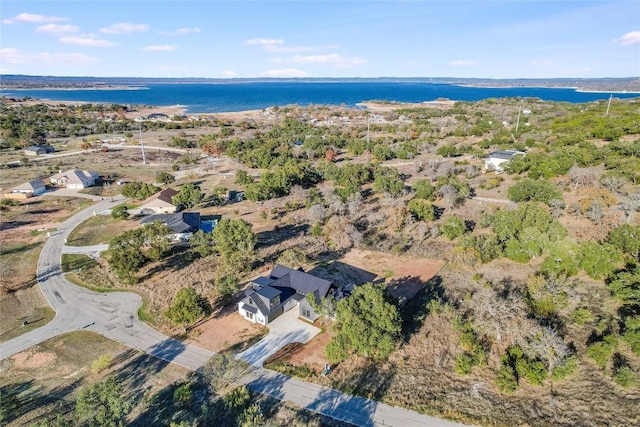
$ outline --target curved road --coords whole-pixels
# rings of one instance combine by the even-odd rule
[[[80,330],[89,330],[131,347],[191,369],[195,366],[202,366],[214,353],[170,338],[156,331],[138,319],[137,312],[142,302],[140,297],[136,294],[125,292],[98,293],[75,285],[64,278],[60,264],[65,240],[72,230],[94,214],[113,207],[123,202],[124,198],[118,198],[113,201],[102,201],[80,212],[61,224],[45,243],[39,258],[37,269],[38,284],[43,294],[56,313],[55,318],[48,324],[0,345],[0,360],[9,357],[57,335],[68,332]]]
[[[89,330],[169,362],[194,370],[200,369],[215,353],[168,337],[154,330],[138,319],[137,312],[142,302],[137,294],[126,292],[98,293],[75,285],[64,278],[60,266],[64,244],[71,231],[96,212],[101,212],[122,203],[125,199],[117,198],[112,201],[102,201],[80,212],[63,223],[46,241],[39,258],[37,270],[38,285],[47,300],[56,312],[55,318],[46,325],[6,342],[0,344],[0,361],[58,335],[79,330]],[[335,390],[299,380],[261,368],[256,368],[238,382],[252,389],[278,399],[292,402],[309,410],[340,420],[363,426],[438,427],[453,427],[462,425],[356,396],[347,395]]]

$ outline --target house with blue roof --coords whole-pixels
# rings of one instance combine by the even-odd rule
[[[319,316],[307,299],[307,295],[311,294],[318,304],[328,295],[333,286],[331,282],[304,272],[277,264],[268,276],[261,276],[252,281],[252,288],[246,292],[245,296],[238,304],[239,313],[250,322],[266,325],[285,312],[294,309],[299,310],[299,316],[310,321],[315,321]]]

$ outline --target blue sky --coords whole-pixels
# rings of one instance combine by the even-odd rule
[[[597,77],[640,77],[640,0],[582,1],[258,1],[119,1],[57,1],[3,0],[0,12],[0,72],[16,74],[78,76],[255,78],[260,77],[461,77],[506,78]]]

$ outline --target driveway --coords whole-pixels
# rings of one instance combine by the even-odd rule
[[[298,319],[299,311],[297,306],[277,318],[268,325],[269,331],[268,335],[251,347],[236,356],[256,367],[262,367],[265,360],[286,345],[294,342],[305,343],[309,341],[322,330],[302,320]]]

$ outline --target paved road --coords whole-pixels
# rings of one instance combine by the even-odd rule
[[[215,354],[192,345],[188,345],[159,333],[138,319],[137,312],[142,302],[138,295],[126,292],[98,293],[75,285],[65,279],[61,271],[60,261],[65,240],[73,229],[94,214],[122,203],[125,199],[117,198],[112,201],[102,201],[80,212],[61,224],[45,243],[39,258],[37,270],[38,284],[44,296],[56,312],[55,318],[44,326],[0,345],[0,359],[4,359],[60,334],[80,330],[92,331],[136,349],[143,351],[167,361],[175,363],[190,369],[197,369]]]
[[[76,286],[63,277],[60,262],[64,242],[74,228],[98,211],[109,209],[123,202],[120,197],[112,201],[102,201],[80,212],[63,223],[48,239],[41,252],[37,267],[38,284],[46,299],[56,312],[56,317],[46,325],[0,345],[0,361],[58,335],[79,330],[93,331],[106,337],[164,360],[194,370],[200,369],[215,353],[168,337],[154,330],[138,319],[137,311],[142,301],[138,295],[126,292],[98,293]],[[425,426],[463,426],[436,418],[362,398],[346,395],[334,390],[298,380],[261,368],[256,368],[239,383],[245,384],[251,389],[277,398],[295,403],[314,412],[362,426],[395,426],[402,427]]]

